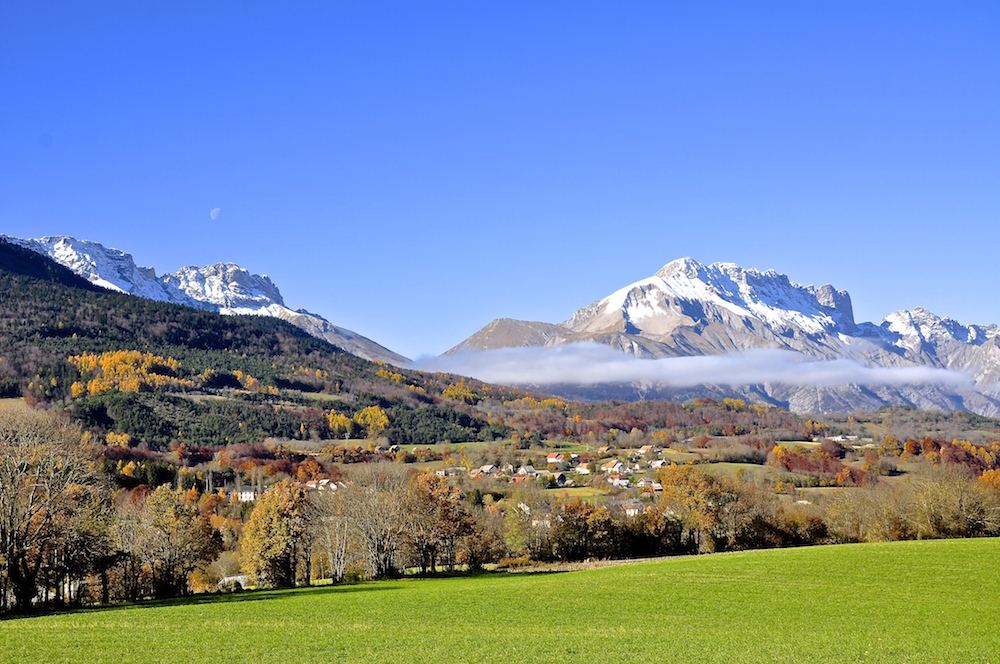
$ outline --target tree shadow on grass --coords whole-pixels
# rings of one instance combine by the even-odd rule
[[[264,590],[255,590],[223,594],[201,594],[177,598],[146,600],[135,602],[98,606],[69,608],[20,614],[13,614],[0,618],[0,622],[36,618],[47,616],[62,616],[78,614],[93,614],[167,607],[269,601],[282,601],[306,594],[313,595],[322,595],[377,592],[397,589],[390,582],[365,582],[353,584],[301,587],[297,588]]]

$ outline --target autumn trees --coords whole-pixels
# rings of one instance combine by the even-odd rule
[[[905,482],[876,485],[841,493],[829,504],[826,520],[835,539],[839,541],[885,541],[907,539],[990,536],[1000,534],[1000,490],[991,483],[992,476],[985,473],[978,481],[965,467],[929,465],[910,474]]]
[[[199,493],[162,486],[152,491],[120,492],[116,500],[99,480],[90,450],[82,441],[80,430],[44,413],[21,408],[0,408],[0,610],[24,611],[51,606],[126,599],[173,596],[190,592],[189,574],[212,561],[222,543],[208,516],[199,507]],[[13,603],[7,607],[8,594]]]
[[[806,528],[800,529],[785,518],[776,496],[764,487],[735,478],[708,474],[693,466],[670,465],[661,469],[658,476],[663,488],[659,508],[664,515],[678,519],[683,528],[682,541],[694,551],[701,552],[755,548],[765,548],[790,544],[815,543],[801,541],[804,529],[808,538],[821,538],[824,534],[822,530],[813,532]]]
[[[254,584],[273,587],[289,587],[295,585],[296,576],[297,548],[303,546],[307,528],[307,495],[303,485],[286,480],[272,486],[257,500],[252,513],[244,528],[241,544],[244,570]]]
[[[304,503],[295,500],[296,509],[281,511],[271,506],[290,489],[283,484],[272,487],[255,507],[243,535],[244,570],[274,586],[276,576],[261,575],[256,569],[265,552],[288,551],[287,543],[293,541],[290,531],[279,526],[278,521],[303,524],[298,537],[311,542],[312,556],[298,558],[316,560],[317,572],[336,581],[344,580],[349,565],[356,564],[369,579],[396,576],[409,566],[418,568],[422,572],[434,572],[440,564],[452,570],[462,561],[475,569],[497,558],[496,547],[476,536],[487,527],[485,519],[477,517],[460,487],[432,473],[408,471],[405,467],[391,463],[369,463],[351,469],[343,482],[310,492]],[[287,581],[295,577],[288,573],[283,579]],[[473,546],[474,541],[485,546]]]
[[[287,587],[295,585],[299,578],[310,579],[312,561],[316,560],[319,574],[336,582],[344,579],[349,561],[356,561],[363,566],[367,578],[380,578],[397,575],[401,570],[403,539],[414,519],[410,497],[410,474],[406,469],[392,463],[370,463],[351,471],[347,484],[327,483],[323,488],[308,492],[303,484],[287,480],[272,485],[254,504],[241,538],[242,568],[254,584],[267,587]]]
[[[368,438],[373,440],[378,438],[389,424],[389,418],[386,412],[379,405],[370,405],[359,410],[352,416],[333,409],[327,413],[326,417],[330,434],[335,438],[340,437],[348,439],[358,430],[363,431]]]
[[[366,407],[355,414],[354,421],[366,430],[369,438],[373,439],[378,438],[381,433],[389,424],[389,420],[384,410],[376,405]]]
[[[116,553],[114,564],[111,570],[115,581],[115,597],[120,600],[135,600],[147,596],[160,598],[184,595],[191,593],[190,578],[192,573],[208,566],[222,549],[222,536],[212,524],[210,515],[203,508],[204,503],[196,491],[176,489],[162,485],[151,491],[145,488],[130,492],[120,492],[115,503],[115,511],[110,529]]]
[[[74,554],[73,550],[60,545],[65,542],[79,520],[84,519],[92,488],[85,455],[80,448],[80,430],[62,424],[48,416],[21,408],[0,409],[0,596],[5,602],[8,589],[13,596],[16,610],[29,610],[36,596],[46,562]]]
[[[463,497],[461,489],[446,479],[430,473],[419,473],[409,482],[407,499],[410,505],[409,526],[404,538],[412,559],[422,572],[435,572],[438,559],[452,571],[455,567],[459,542],[473,533],[475,521],[472,513]]]
[[[554,556],[564,560],[581,560],[589,558],[606,558],[613,554],[616,526],[607,508],[596,506],[590,503],[576,499],[564,503],[560,506],[554,529]]]

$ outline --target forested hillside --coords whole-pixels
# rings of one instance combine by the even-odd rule
[[[373,432],[354,416],[370,406],[390,413],[386,435],[401,442],[432,443],[444,438],[456,440],[490,439],[508,433],[506,428],[445,406],[433,407],[452,380],[448,377],[392,369],[355,357],[282,321],[256,316],[225,316],[98,289],[53,262],[27,250],[0,241],[0,396],[15,397],[23,393],[29,402],[62,406],[93,433],[123,435],[152,449],[164,449],[172,442],[205,445],[260,442],[268,437],[295,439],[366,436]],[[337,431],[328,424],[337,413],[354,422],[350,431]],[[413,424],[407,431],[391,424],[398,419]]]

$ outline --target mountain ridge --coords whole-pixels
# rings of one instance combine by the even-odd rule
[[[277,286],[265,275],[254,274],[234,263],[217,263],[201,267],[189,265],[157,277],[154,268],[137,266],[131,254],[121,250],[107,247],[97,242],[66,236],[46,236],[41,238],[23,239],[0,235],[0,239],[48,257],[94,285],[143,298],[172,303],[228,315],[261,315],[279,318],[364,359],[381,361],[397,366],[404,366],[408,359],[353,331],[338,327],[319,315],[288,308]]]

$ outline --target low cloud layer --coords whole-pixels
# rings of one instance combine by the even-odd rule
[[[735,386],[769,383],[793,386],[814,386],[833,387],[854,384],[877,386],[931,385],[957,387],[972,387],[972,380],[967,374],[927,367],[877,368],[866,367],[851,360],[816,360],[796,352],[768,349],[753,350],[725,355],[654,359],[638,359],[607,346],[590,343],[580,343],[555,347],[535,347],[472,352],[451,356],[419,358],[412,368],[428,371],[439,371],[469,376],[491,383],[540,386],[560,384],[590,385],[632,383],[679,388],[707,384]]]

